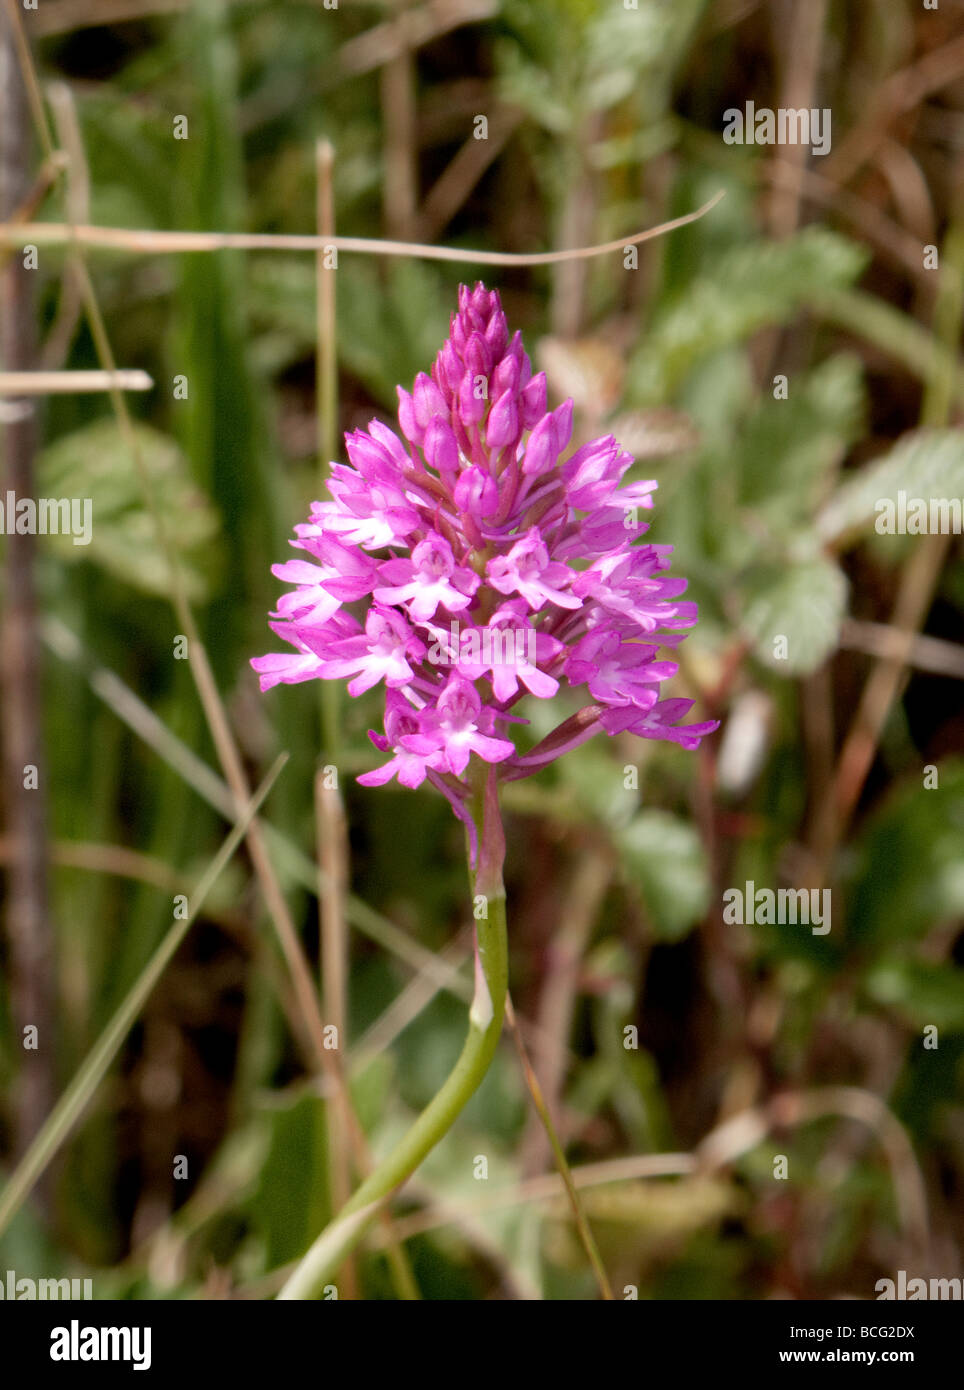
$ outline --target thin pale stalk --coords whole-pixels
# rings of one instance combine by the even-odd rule
[[[329,140],[318,140],[316,147],[316,214],[319,243],[316,251],[317,321],[317,341],[316,380],[318,412],[319,479],[322,486],[327,482],[328,470],[337,448],[337,350],[335,266],[326,264],[326,255],[335,235],[335,222],[333,181],[334,149]]]
[[[154,387],[153,379],[145,372],[137,369],[123,369],[113,373],[97,370],[77,370],[53,371],[41,370],[19,371],[0,371],[0,396],[45,396],[55,394],[69,394],[102,393],[117,389],[127,391],[147,391]]]
[[[397,48],[380,66],[379,81],[383,134],[383,214],[386,227],[390,234],[401,239],[410,237],[417,223],[418,191],[416,124],[415,66],[408,40],[410,17],[408,10],[409,0],[396,0],[397,17],[395,21],[400,41]]]
[[[579,1236],[591,1265],[604,1300],[612,1301],[614,1297],[608,1277],[581,1202],[559,1137],[521,1036],[510,999],[506,1001],[506,1017],[516,1045],[527,1087],[550,1144],[558,1171],[564,1184]]]

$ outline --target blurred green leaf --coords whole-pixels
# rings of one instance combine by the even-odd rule
[[[653,809],[641,811],[616,837],[631,881],[638,884],[650,922],[657,937],[664,940],[680,940],[708,909],[710,892],[708,869],[699,835],[692,825],[667,812]]]
[[[634,400],[639,404],[664,402],[701,358],[741,340],[764,327],[789,320],[819,286],[850,284],[860,273],[868,259],[862,247],[824,228],[810,227],[785,242],[758,241],[728,250],[688,284],[656,318],[629,366]]]
[[[135,460],[114,419],[105,417],[60,438],[42,452],[38,466],[38,485],[44,497],[92,499],[92,520],[90,545],[74,545],[70,535],[49,538],[63,559],[89,559],[125,582],[150,594],[169,596],[170,574],[167,560],[158,543],[153,519],[146,506]],[[220,522],[212,503],[191,479],[187,459],[172,439],[147,424],[135,422],[133,428],[139,454],[151,479],[157,506],[165,522],[169,542],[179,559],[186,588],[193,598],[203,597],[210,587]]]
[[[417,261],[399,260],[386,267],[358,259],[346,260],[339,268],[337,294],[338,359],[393,415],[397,407],[396,384],[411,384],[419,370],[428,370],[448,332],[449,293],[437,270]],[[250,303],[254,321],[272,331],[272,338],[261,344],[260,359],[273,371],[316,351],[317,336],[315,270],[310,262],[266,256],[251,263]]]
[[[850,530],[867,524],[874,518],[877,505],[882,499],[889,499],[896,505],[898,491],[903,490],[909,498],[964,498],[964,429],[915,431],[906,436],[885,456],[865,466],[836,492],[818,518],[820,535],[827,540],[835,540]]]
[[[327,1138],[324,1105],[316,1097],[303,1095],[290,1102],[275,1105],[262,1116],[270,1131],[270,1147],[260,1169],[258,1184],[250,1199],[250,1220],[264,1244],[265,1268],[273,1268],[300,1255],[329,1218]]]
[[[864,398],[862,363],[854,355],[840,354],[819,365],[813,372],[792,379],[786,401],[766,395],[737,442],[737,465],[740,471],[741,503],[760,509],[775,528],[782,529],[808,521],[815,493],[831,469],[841,461],[849,444],[858,436],[862,421]]]
[[[915,1027],[922,1028],[929,1025],[955,1032],[964,1031],[964,972],[952,965],[918,961],[887,959],[876,966],[864,977],[867,994],[876,1002],[894,1009]]]
[[[676,0],[672,8],[653,0],[640,0],[635,8],[607,5],[600,8],[588,29],[585,48],[585,74],[582,101],[588,111],[605,111],[634,93],[646,101],[646,114],[652,119],[664,103],[674,68],[674,58],[685,45],[690,29],[702,7],[703,0]],[[640,90],[640,78],[649,77],[645,90]]]
[[[617,826],[626,823],[635,808],[636,793],[627,792],[621,767],[614,762],[608,740],[602,741],[597,738],[596,742],[584,747],[580,759],[564,758],[558,762],[558,771],[561,782],[573,791],[581,819]]]
[[[744,607],[742,625],[754,641],[755,654],[762,663],[786,674],[802,674],[815,670],[836,646],[840,621],[844,615],[847,595],[847,582],[838,565],[822,556],[814,558],[782,567],[766,567],[755,571],[743,582]],[[774,643],[779,636],[787,639],[786,657],[777,656]]]
[[[386,270],[359,259],[352,264],[350,274],[339,274],[337,305],[339,358],[394,413],[397,408],[396,384],[410,387],[418,371],[428,371],[448,333],[450,305],[454,300],[453,285],[435,268],[415,260],[399,259]]]
[[[964,916],[964,762],[947,760],[937,766],[938,786],[924,788],[921,774],[906,782],[869,821],[861,833],[851,887],[850,929],[856,940],[881,945],[920,938],[937,923]]]
[[[951,381],[958,403],[964,402],[964,375],[958,362],[928,328],[924,327],[909,315],[878,296],[849,286],[816,286],[810,298],[813,311],[821,317],[877,347],[919,380],[928,382],[936,375],[947,375]]]

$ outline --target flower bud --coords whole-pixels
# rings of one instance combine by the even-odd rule
[[[498,364],[492,376],[491,385],[492,394],[495,398],[507,392],[517,395],[520,374],[520,364],[518,358],[506,354]]]
[[[450,335],[450,340],[457,354],[460,355],[464,352],[468,336],[461,313],[451,318]]]
[[[466,372],[463,377],[458,392],[458,414],[461,421],[467,428],[479,422],[485,413],[488,399],[483,395],[477,395],[475,389],[475,378],[471,372]]]
[[[483,336],[477,332],[473,332],[468,340],[464,355],[465,365],[474,377],[482,375],[488,377],[492,369],[492,356]]]
[[[558,452],[561,453],[567,448],[572,436],[573,416],[573,401],[570,397],[562,403],[552,414],[555,421]]]
[[[495,307],[485,331],[485,338],[491,352],[493,361],[498,361],[504,352],[509,340],[508,330],[505,316],[500,307]]]
[[[522,392],[520,404],[520,411],[523,428],[532,429],[546,415],[547,407],[547,388],[545,372],[541,372],[525,386]]]
[[[557,456],[555,421],[552,414],[544,414],[532,430],[527,441],[522,464],[523,474],[529,476],[542,474],[554,466]]]
[[[424,432],[418,424],[416,417],[414,403],[412,396],[400,386],[396,387],[399,402],[398,413],[400,427],[406,438],[412,443],[417,445],[421,444],[424,437]]]
[[[486,445],[492,449],[502,449],[518,438],[519,429],[518,412],[515,398],[511,392],[507,391],[498,397],[492,406],[487,423],[486,436]]]
[[[494,478],[475,464],[459,474],[454,491],[454,499],[460,512],[476,518],[483,518],[492,515],[497,511],[499,503],[498,487]]]
[[[436,415],[446,419],[449,413],[442,395],[434,381],[423,372],[416,377],[412,397],[416,422],[424,430]]]
[[[425,458],[429,465],[442,475],[456,473],[458,466],[458,449],[452,428],[447,421],[437,416],[431,420],[425,431],[423,450]]]
[[[436,381],[447,400],[457,392],[462,373],[462,368],[454,348],[450,340],[447,340],[437,357],[434,375]]]

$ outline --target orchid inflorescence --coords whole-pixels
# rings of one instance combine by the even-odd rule
[[[434,783],[464,819],[470,755],[497,766],[500,781],[528,776],[598,732],[629,733],[694,747],[717,723],[679,724],[694,702],[678,698],[660,699],[660,686],[678,670],[658,650],[677,646],[696,622],[696,605],[680,599],[687,581],[667,575],[672,546],[637,543],[648,527],[637,515],[652,506],[653,480],[620,485],[633,460],[610,435],[591,440],[563,459],[572,435],[573,401],[548,410],[545,373],[534,375],[518,331],[511,338],[497,291],[460,286],[458,311],[430,375],[419,373],[411,393],[398,387],[400,436],[377,420],[345,437],[351,466],[332,464],[328,501],[314,502],[292,545],[308,555],[273,567],[274,575],[295,587],[281,598],[270,625],[295,651],[253,659],[263,691],[280,682],[346,678],[353,697],[385,681],[384,733],[369,732],[372,743],[390,759],[357,779],[365,785]],[[509,734],[526,721],[510,711],[524,695],[551,700],[562,686],[587,687],[591,700],[528,752],[518,750]],[[360,617],[347,606],[365,603]]]

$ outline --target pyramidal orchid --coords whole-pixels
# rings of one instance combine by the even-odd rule
[[[692,749],[716,723],[681,724],[692,701],[661,698],[661,686],[677,672],[674,662],[658,659],[660,648],[675,648],[696,621],[696,605],[680,598],[687,583],[668,574],[672,547],[641,543],[656,481],[621,482],[634,461],[609,434],[570,451],[573,401],[548,410],[545,374],[534,375],[519,332],[511,337],[498,294],[479,285],[459,291],[459,309],[430,375],[419,374],[410,393],[399,386],[399,434],[377,421],[345,437],[350,466],[333,465],[329,500],[315,503],[292,544],[307,557],[276,566],[273,573],[294,587],[279,602],[270,627],[294,650],[253,659],[262,688],[312,679],[345,680],[353,697],[381,684],[385,689],[384,731],[369,735],[387,761],[357,779],[364,784],[436,785],[464,818],[471,790],[467,773],[470,754],[498,767],[498,781],[530,775],[598,732],[670,740]],[[553,701],[564,687],[582,693],[587,703],[533,748],[521,751],[515,740],[526,722],[511,711],[524,696]]]
[[[676,648],[697,620],[696,605],[681,598],[687,582],[669,575],[672,547],[643,542],[656,481],[623,482],[634,461],[609,434],[572,449],[573,402],[548,409],[545,374],[534,374],[518,332],[511,336],[498,294],[479,285],[459,289],[458,311],[430,374],[419,373],[411,391],[398,387],[398,433],[376,420],[345,437],[350,465],[332,465],[328,500],[315,502],[292,543],[301,556],[273,569],[292,588],[281,598],[269,625],[291,650],[254,659],[262,689],[314,679],[346,681],[350,696],[384,688],[383,729],[369,734],[383,761],[357,779],[368,787],[394,780],[411,789],[428,782],[444,794],[466,826],[477,905],[476,991],[465,1050],[449,1080],[399,1148],[362,1185],[339,1219],[346,1222],[401,1183],[447,1130],[485,1073],[501,1029],[506,989],[503,835],[498,804],[498,783],[532,775],[594,735],[630,734],[695,748],[716,722],[682,724],[693,702],[660,694],[678,668],[659,651]],[[283,1297],[305,1297],[321,1286],[338,1243],[335,1227],[323,1232],[285,1288]],[[523,739],[527,720],[514,709],[526,698],[561,703],[567,689],[582,703],[532,748]]]

